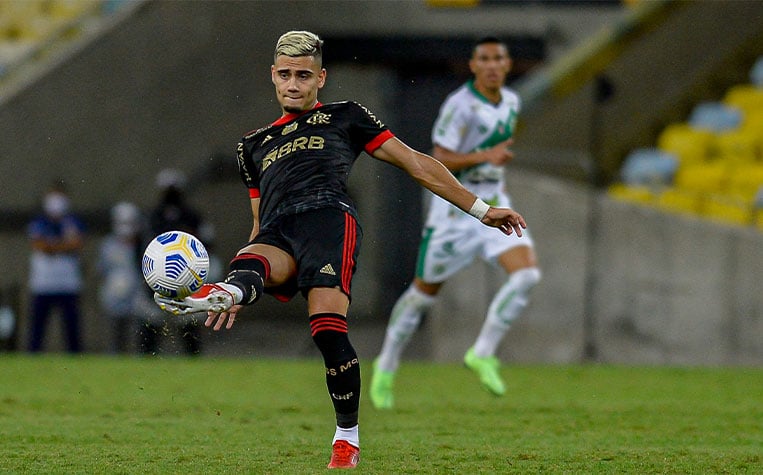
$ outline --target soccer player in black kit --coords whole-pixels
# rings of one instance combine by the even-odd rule
[[[498,228],[505,234],[521,233],[526,224],[522,216],[511,209],[491,207],[464,188],[440,162],[405,145],[370,111],[356,102],[319,103],[317,96],[326,79],[326,70],[322,68],[322,40],[315,34],[305,31],[290,31],[279,37],[270,74],[283,115],[272,124],[247,134],[238,145],[237,155],[241,178],[248,189],[253,217],[253,226],[249,243],[231,260],[229,273],[224,282],[204,285],[200,291],[182,300],[174,300],[155,294],[155,300],[163,310],[176,314],[208,311],[206,326],[214,329],[231,328],[239,311],[267,293],[286,301],[300,291],[307,300],[309,323],[313,339],[324,359],[328,392],[334,407],[337,422],[329,468],[354,468],[359,460],[358,414],[360,395],[360,369],[357,355],[348,338],[346,315],[350,304],[351,286],[362,235],[354,205],[347,193],[347,180],[353,163],[363,151],[404,170],[423,186],[490,226]]]

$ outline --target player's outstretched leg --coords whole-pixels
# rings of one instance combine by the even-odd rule
[[[491,302],[486,319],[474,346],[467,351],[464,360],[465,364],[477,374],[483,386],[492,393],[499,396],[506,392],[505,385],[500,375],[499,370],[500,365],[498,359],[494,356],[498,346],[513,322],[527,306],[529,292],[540,281],[541,275],[540,270],[535,267],[530,267],[517,270],[512,273],[509,279],[499,290]]]
[[[392,310],[381,352],[374,362],[370,391],[370,395],[373,406],[377,409],[391,409],[394,405],[393,385],[396,372],[399,365],[402,353],[420,324],[423,314],[435,303],[435,298],[420,291],[412,284],[399,298]]]

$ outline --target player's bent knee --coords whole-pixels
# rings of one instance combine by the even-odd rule
[[[514,281],[515,286],[525,292],[530,290],[540,282],[542,275],[540,269],[536,267],[528,267],[517,270],[511,274],[510,280]]]

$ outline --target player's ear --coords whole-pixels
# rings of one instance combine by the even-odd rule
[[[474,75],[476,75],[477,65],[476,67],[476,62],[473,57],[472,59],[470,59],[468,64],[469,66],[470,72]]]
[[[318,89],[322,88],[325,84],[326,78],[327,76],[327,72],[325,68],[322,68],[318,76]]]
[[[276,74],[275,65],[271,65],[271,82],[274,84],[276,84]]]

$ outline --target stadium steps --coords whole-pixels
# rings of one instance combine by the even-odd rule
[[[31,84],[53,65],[83,41],[87,41],[88,34],[96,31],[105,20],[128,3],[120,0],[1,0],[0,5],[0,103],[21,89]]]
[[[609,187],[608,193],[613,199],[735,226],[751,226],[763,231],[763,82],[757,69],[763,62],[763,56],[750,68],[750,83],[734,85],[727,90],[721,101],[698,103],[685,122],[670,124],[659,133],[652,155],[666,154],[678,161],[677,169],[667,171],[661,161],[644,159],[644,149],[633,150],[624,161],[619,181]]]

